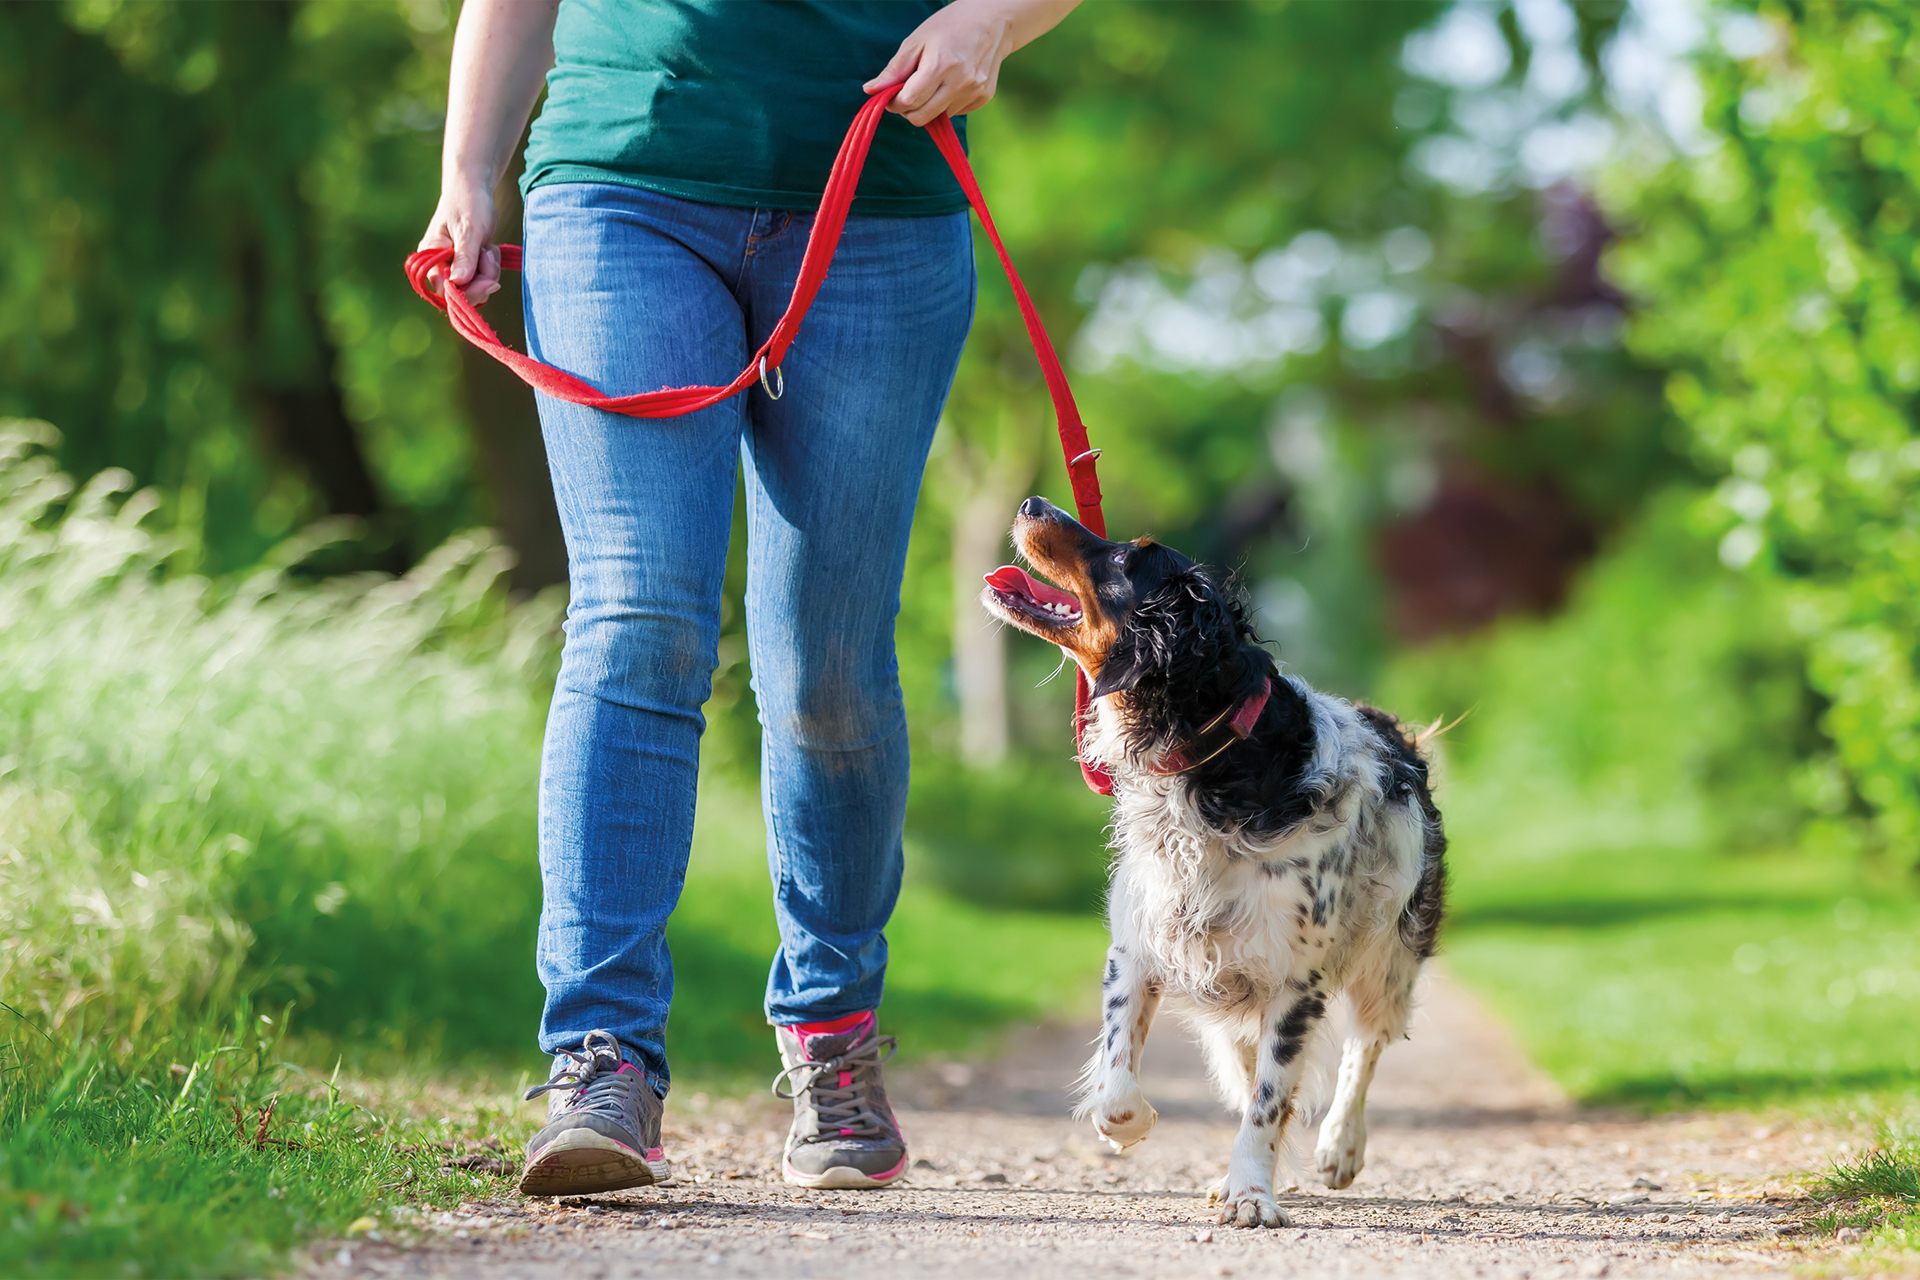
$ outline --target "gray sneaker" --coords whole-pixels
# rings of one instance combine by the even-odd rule
[[[672,1173],[661,1146],[662,1101],[641,1068],[622,1060],[617,1040],[608,1031],[589,1032],[579,1053],[564,1051],[556,1055],[550,1080],[527,1091],[526,1099],[548,1094],[548,1124],[530,1139],[519,1189],[524,1195],[542,1197],[591,1194],[656,1184],[668,1180]]]
[[[773,1093],[794,1103],[794,1118],[786,1146],[783,1174],[786,1183],[813,1188],[875,1188],[890,1185],[907,1170],[907,1147],[886,1098],[880,1066],[897,1048],[894,1038],[877,1036],[874,1015],[869,1012],[830,1022],[774,1028],[785,1069],[773,1081]]]

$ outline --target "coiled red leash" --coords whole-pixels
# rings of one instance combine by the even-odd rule
[[[719,403],[770,377],[785,381],[779,370],[804,317],[824,281],[847,218],[870,145],[886,107],[901,87],[895,84],[873,94],[857,114],[837,154],[810,235],[789,307],[744,370],[727,386],[694,386],[608,396],[579,378],[506,346],[459,289],[436,290],[428,276],[452,262],[452,248],[422,249],[406,259],[406,273],[417,294],[446,313],[455,330],[537,390],[568,402],[630,416],[652,418],[682,416]],[[1058,430],[1078,517],[1095,535],[1106,536],[1095,464],[1099,451],[1091,448],[1062,366],[1027,291],[1011,261],[950,120],[942,116],[925,127],[955,175],[986,232],[1007,275],[1041,367],[1056,413]],[[1103,795],[1113,792],[1108,771],[1089,764],[1082,754],[1079,765],[1088,786]],[[1090,706],[1090,692],[1084,672],[1076,672],[1076,745]],[[520,247],[504,244],[500,249],[503,270],[521,269]]]

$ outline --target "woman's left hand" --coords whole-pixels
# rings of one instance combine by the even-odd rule
[[[1001,64],[1010,53],[1055,26],[1079,0],[953,0],[914,30],[879,75],[862,86],[867,93],[904,79],[906,83],[887,108],[921,127],[942,116],[967,114],[993,99]]]

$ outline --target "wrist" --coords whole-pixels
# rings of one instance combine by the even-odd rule
[[[450,158],[443,164],[442,185],[443,192],[458,190],[484,192],[490,196],[498,185],[499,177],[496,166],[488,160]]]
[[[1022,8],[1020,0],[955,0],[953,8],[961,10],[970,20],[982,24],[995,39],[997,44],[1005,44],[1013,34],[1016,21]]]

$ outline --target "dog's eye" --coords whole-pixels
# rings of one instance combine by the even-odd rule
[[[1113,563],[1119,565],[1125,565],[1128,555],[1128,549],[1122,549],[1114,552],[1111,557]]]

